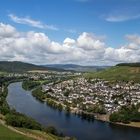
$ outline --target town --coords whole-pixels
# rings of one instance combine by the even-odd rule
[[[99,108],[99,112],[96,113],[112,113],[119,110],[122,106],[133,105],[137,105],[140,101],[140,85],[139,83],[127,82],[129,83],[123,82],[111,83],[111,82],[100,79],[90,79],[90,80],[83,77],[81,78],[82,77],[78,78],[72,79],[55,84],[51,83],[43,85],[42,86],[42,90],[44,94],[45,94],[54,100],[55,100],[62,104],[69,104],[72,110],[78,111],[81,110],[85,110],[89,112],[94,111],[92,110],[95,106]]]

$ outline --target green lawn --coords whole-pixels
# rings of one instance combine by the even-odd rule
[[[34,140],[30,138],[28,138],[13,131],[0,124],[0,140]]]

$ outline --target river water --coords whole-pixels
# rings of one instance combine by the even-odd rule
[[[42,103],[34,98],[31,93],[30,91],[25,91],[22,87],[22,83],[20,82],[16,82],[18,83],[13,83],[8,86],[8,92],[7,101],[10,107],[15,109],[19,112],[31,117],[40,123],[45,126],[53,126],[66,135],[75,137],[79,140],[140,140],[140,129],[136,128],[132,128],[124,126],[113,125],[108,123],[95,120],[93,122],[86,120],[84,120],[73,114],[68,115],[63,111],[61,112],[50,107],[44,103]]]

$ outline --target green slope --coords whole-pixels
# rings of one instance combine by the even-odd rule
[[[1,61],[0,62],[0,71],[3,72],[23,72],[35,70],[47,70],[47,68],[40,66],[39,66],[32,64],[21,62],[13,61],[15,62]]]
[[[66,138],[59,137],[49,133],[44,133],[43,131],[35,130],[28,129],[22,128],[18,128],[16,129],[24,133],[29,133],[39,138],[39,137],[46,140],[63,140]]]
[[[98,72],[94,73],[89,73],[85,75],[86,77],[91,78],[100,78],[105,79],[111,81],[117,81],[115,80],[122,81],[130,81],[132,80],[136,82],[140,82],[140,67],[136,67],[124,66],[116,66],[112,67],[103,71]]]
[[[45,133],[42,131],[37,130],[33,130],[22,128],[13,128],[16,129],[18,131],[23,132],[21,133],[27,134],[31,136],[34,136],[35,139],[31,138],[28,137],[17,133],[11,130],[5,126],[1,124],[0,125],[0,140],[35,140],[36,138],[40,139],[40,138],[44,140],[62,140],[65,138],[59,137],[49,133]]]
[[[34,140],[30,138],[28,138],[26,137],[15,132],[14,132],[6,127],[0,124],[0,140]]]

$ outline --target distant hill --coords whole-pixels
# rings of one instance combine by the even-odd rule
[[[7,72],[23,72],[35,70],[47,70],[45,71],[49,70],[45,67],[41,66],[39,66],[32,64],[21,62],[15,61],[11,62],[7,61],[0,61],[0,71]]]
[[[84,66],[72,64],[53,64],[49,65],[44,65],[48,68],[55,68],[60,70],[61,68],[61,70],[72,71],[83,72],[98,71],[108,68],[108,66]]]
[[[140,67],[140,62],[136,62],[138,63],[122,63],[115,65],[118,66],[125,66],[136,67]]]
[[[99,72],[89,73],[85,75],[86,77],[93,78],[100,78],[105,79],[111,81],[117,81],[115,80],[122,81],[131,81],[131,80],[136,82],[140,82],[140,67],[136,67],[126,66],[122,65],[124,66],[117,66],[119,65],[112,67],[105,70]]]

